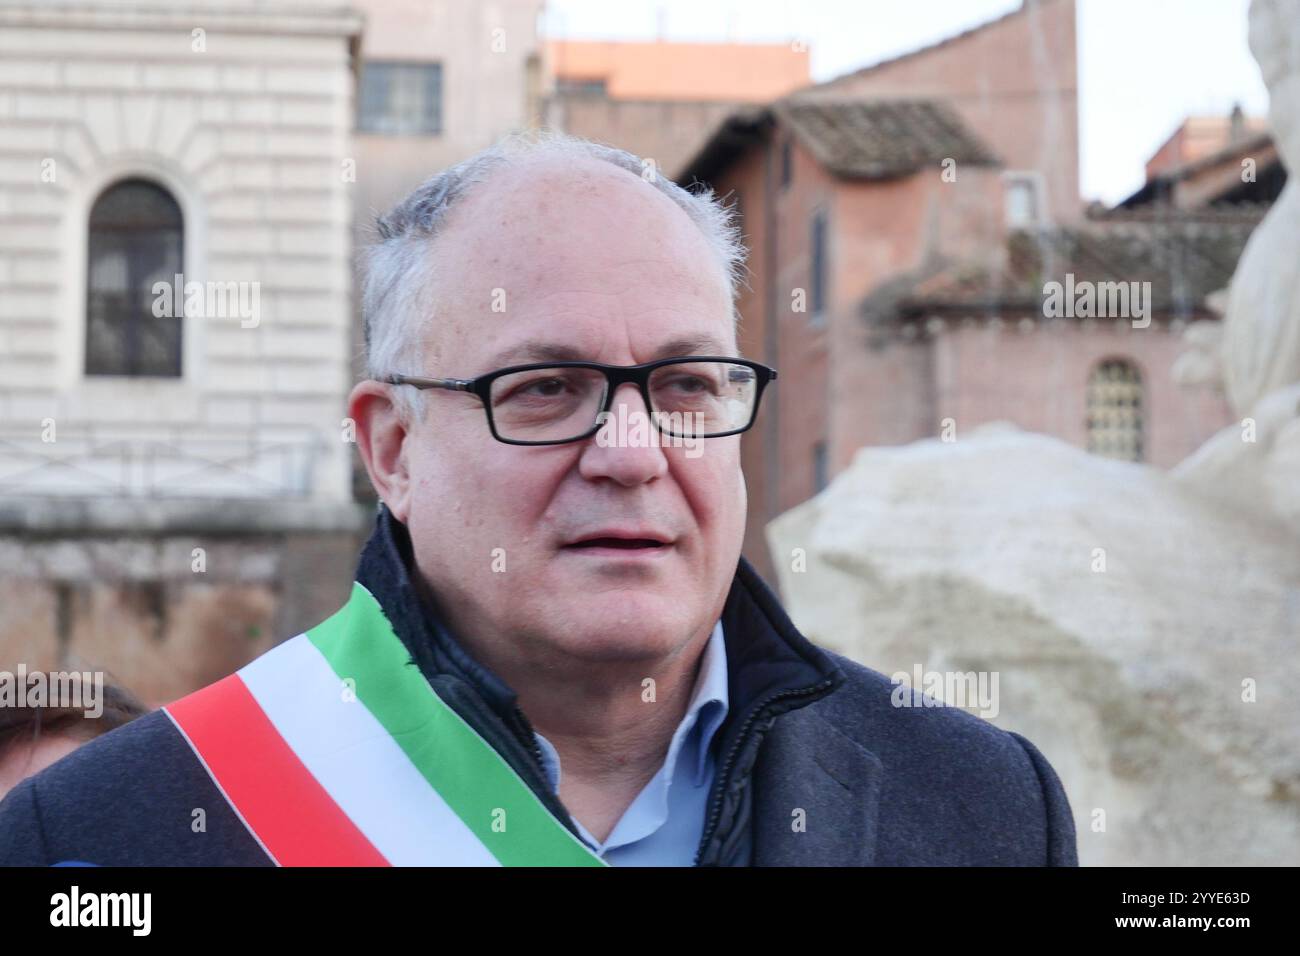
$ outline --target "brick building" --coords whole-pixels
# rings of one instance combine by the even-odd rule
[[[1075,0],[1022,0],[1022,6],[1002,17],[932,45],[847,74],[800,92],[803,97],[821,99],[866,98],[926,98],[948,105],[997,152],[1002,161],[1011,213],[1020,223],[1068,222],[1080,216],[1078,161],[1078,80]]]
[[[1181,169],[1228,149],[1241,146],[1269,133],[1267,120],[1261,117],[1247,117],[1238,105],[1229,116],[1199,116],[1186,118],[1153,154],[1145,166],[1146,181],[1150,182],[1172,170]]]
[[[745,554],[767,568],[762,535],[766,521],[816,493],[862,442],[855,432],[852,446],[835,433],[877,399],[876,393],[846,397],[845,361],[860,361],[857,324],[845,320],[869,290],[932,256],[975,257],[1001,239],[1000,218],[992,216],[1004,199],[998,158],[948,107],[933,101],[802,101],[791,98],[768,107],[737,114],[721,126],[680,178],[708,182],[738,204],[749,252],[750,279],[739,300],[741,352],[780,369],[781,377],[755,429],[741,443],[751,503]],[[899,401],[890,405],[900,433],[910,436],[927,426],[924,406]],[[898,353],[887,376],[876,381],[878,391],[888,395],[891,382],[908,374],[909,353]],[[942,176],[947,160],[957,181]]]
[[[655,161],[665,175],[672,176],[699,150],[714,128],[739,106],[768,102],[810,84],[808,47],[797,43],[759,44],[553,40],[545,43],[547,92],[543,103],[543,124],[594,140],[609,143]]]
[[[1213,206],[1272,203],[1280,194],[1288,176],[1265,119],[1245,117],[1238,106],[1229,117],[1214,118],[1202,117],[1185,120],[1146,164],[1146,181],[1141,188],[1117,205],[1128,210],[1162,205],[1185,211]]]
[[[1262,209],[1252,206],[1177,213],[1166,209],[1124,215],[1104,214],[1075,227],[1010,233],[996,266],[940,262],[899,277],[860,302],[857,317],[865,329],[867,360],[851,364],[846,388],[878,395],[878,412],[855,417],[836,437],[846,444],[894,444],[939,434],[948,420],[957,434],[979,424],[1002,419],[1103,455],[1171,467],[1233,419],[1223,395],[1211,389],[1186,389],[1178,380],[1174,366],[1187,347],[1182,334],[1194,322],[1218,323],[1213,296],[1228,285],[1247,239],[1262,217]],[[1096,293],[1092,306],[1056,314],[1047,306],[1046,284]],[[883,395],[873,384],[899,351],[916,355],[913,372]],[[928,427],[907,433],[891,409],[900,406],[923,409],[912,421]],[[1109,307],[1124,296],[1130,296],[1129,308]]]
[[[1225,285],[1273,187],[1271,143],[1250,136],[1153,167],[1150,188],[1121,210],[1083,210],[1079,198],[1074,0],[1027,0],[1019,10],[949,40],[728,116],[678,175],[679,182],[703,181],[737,200],[750,250],[750,286],[740,301],[743,352],[779,368],[782,376],[758,426],[741,443],[751,497],[745,554],[774,578],[763,530],[770,519],[814,495],[865,446],[960,435],[985,421],[1008,420],[1107,455],[1172,466],[1231,419],[1221,393],[1182,389],[1172,370],[1192,322],[1218,320],[1210,296]],[[1136,294],[1125,308],[1143,308],[1148,317],[1081,308],[1057,319],[1044,296],[1050,282],[1072,289]],[[1243,194],[1237,161],[1243,148],[1257,158],[1265,176]],[[1174,205],[1162,183],[1177,184],[1183,205]]]

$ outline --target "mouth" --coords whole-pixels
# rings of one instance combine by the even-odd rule
[[[566,548],[579,550],[594,548],[606,548],[622,550],[634,550],[657,549],[669,547],[666,543],[649,539],[638,538],[630,539],[607,537],[589,539],[566,546]]]
[[[669,552],[673,547],[673,543],[666,538],[654,535],[612,534],[596,534],[564,545],[560,550],[572,553],[600,556],[629,557],[647,557]]]

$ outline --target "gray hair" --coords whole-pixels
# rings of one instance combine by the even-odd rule
[[[545,156],[584,157],[606,161],[651,183],[687,213],[713,250],[729,286],[733,329],[738,322],[735,300],[744,277],[745,252],[735,207],[724,205],[708,186],[691,193],[659,173],[654,163],[625,151],[553,130],[518,132],[428,179],[375,224],[376,240],[364,253],[364,276],[361,295],[367,374],[379,380],[394,374],[417,375],[430,373],[422,365],[420,318],[429,314],[429,302],[436,296],[437,272],[428,247],[442,231],[451,208],[494,173],[528,159]],[[418,409],[410,389],[397,389],[400,412],[408,416]]]

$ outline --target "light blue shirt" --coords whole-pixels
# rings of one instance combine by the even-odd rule
[[[726,657],[721,621],[717,622],[706,645],[687,712],[672,737],[664,763],[623,814],[602,844],[575,819],[578,831],[594,852],[609,864],[627,866],[692,866],[702,833],[709,792],[715,773],[715,759],[709,744],[726,717],[729,705]],[[558,796],[561,776],[558,753],[546,738],[535,732],[552,789]]]

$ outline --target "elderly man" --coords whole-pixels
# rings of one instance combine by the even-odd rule
[[[338,614],[225,679],[90,745],[19,787],[0,809],[0,862],[38,863],[70,859],[101,863],[667,865],[1076,864],[1075,833],[1068,802],[1053,769],[1028,741],[951,707],[902,707],[888,678],[808,643],[740,553],[747,505],[738,436],[752,425],[775,371],[738,355],[734,301],[743,253],[730,216],[710,195],[685,192],[627,153],[555,135],[511,139],[431,179],[383,219],[368,260],[364,302],[370,376],[350,397],[360,451],[382,504],[349,601]]]

